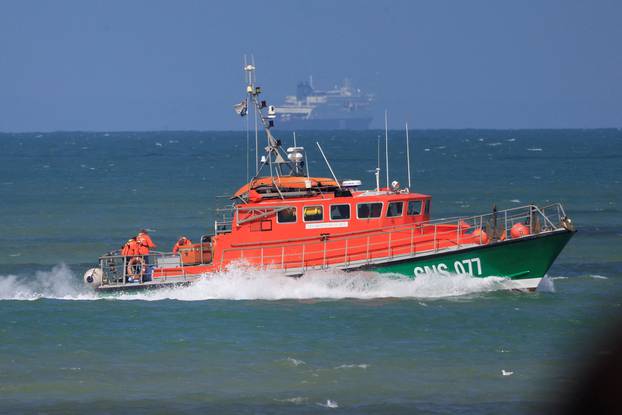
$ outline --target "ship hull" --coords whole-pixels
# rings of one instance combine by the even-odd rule
[[[370,270],[385,274],[398,274],[413,278],[424,274],[435,275],[467,274],[476,277],[503,277],[502,288],[524,290],[535,290],[554,261],[575,232],[563,229],[555,231],[512,240],[498,242],[487,245],[479,245],[409,257],[379,258],[372,264],[359,264],[353,263],[337,265],[329,267],[346,271]],[[138,284],[106,285],[96,288],[101,292],[107,292],[161,288],[169,288],[173,286],[185,286],[204,276],[209,276],[209,274],[186,275],[180,280],[170,279],[160,282],[154,281]],[[304,277],[305,270],[288,269],[286,274],[296,277]]]
[[[381,273],[389,273],[405,275],[414,278],[419,275],[428,274],[469,274],[475,277],[502,277],[508,280],[507,288],[525,289],[532,290],[536,288],[559,254],[575,232],[563,229],[555,232],[500,242],[490,245],[480,245],[451,252],[432,254],[426,256],[389,262],[373,266],[368,268]]]

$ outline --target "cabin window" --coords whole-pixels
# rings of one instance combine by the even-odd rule
[[[429,199],[425,201],[425,214],[429,215],[430,213],[430,199]]]
[[[305,206],[304,209],[304,221],[307,222],[318,221],[322,221],[323,219],[323,207],[321,206]]]
[[[401,202],[393,202],[389,203],[387,211],[387,217],[397,217],[402,216],[403,210],[403,202],[399,201]]]
[[[341,204],[339,205],[331,205],[330,208],[330,219],[333,220],[346,220],[350,219],[350,205],[348,204]]]
[[[295,223],[297,220],[296,208],[294,207],[291,207],[281,210],[277,213],[277,222],[282,224],[283,223]]]
[[[408,206],[407,215],[411,216],[420,215],[421,213],[421,208],[422,202],[419,200],[412,200],[408,202]]]
[[[253,232],[258,232],[271,231],[272,229],[272,221],[270,220],[263,220],[261,221],[256,221],[251,223],[250,226],[250,231]]]
[[[357,205],[357,216],[359,219],[378,218],[381,216],[382,208],[382,203],[378,202],[379,203],[362,203]]]

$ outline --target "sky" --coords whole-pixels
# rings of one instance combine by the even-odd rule
[[[389,111],[389,125],[398,129],[406,120],[412,128],[579,128],[622,127],[622,1],[506,1],[502,0],[442,1],[352,1],[308,0],[232,1],[0,0],[0,132],[77,130],[98,131],[155,130],[243,130],[244,124],[231,108],[244,97],[243,54],[254,54],[258,81],[269,104],[279,104],[285,95],[293,94],[297,83],[312,75],[315,86],[329,88],[348,76],[355,86],[376,94],[373,127],[382,128],[384,109]]]

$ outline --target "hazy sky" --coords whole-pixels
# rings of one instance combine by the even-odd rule
[[[349,76],[356,85],[378,95],[373,126],[381,127],[384,108],[389,109],[391,126],[398,127],[407,119],[412,128],[493,128],[622,127],[622,2],[618,1],[310,1],[73,1],[0,0],[0,131],[212,129],[240,129],[243,125],[231,108],[244,95],[242,54],[254,53],[258,69],[258,80],[269,103],[278,104],[284,95],[293,93],[297,82],[313,74],[315,86],[329,87]]]

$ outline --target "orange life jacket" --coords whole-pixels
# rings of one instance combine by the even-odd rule
[[[191,240],[187,239],[189,238],[181,237],[176,243],[173,248],[173,253],[177,253],[181,247],[187,246],[192,244]]]
[[[140,245],[142,245],[148,248],[148,249],[152,249],[156,247],[156,246],[153,242],[148,234],[144,233],[139,233],[136,239]]]
[[[122,249],[121,254],[124,256],[130,256],[139,255],[139,245],[137,241],[132,239],[127,242]]]
[[[140,255],[148,255],[150,251],[148,247],[142,244],[138,243],[137,244],[137,254]]]
[[[129,254],[129,241],[125,243],[121,250],[121,255],[126,256],[130,255]]]

